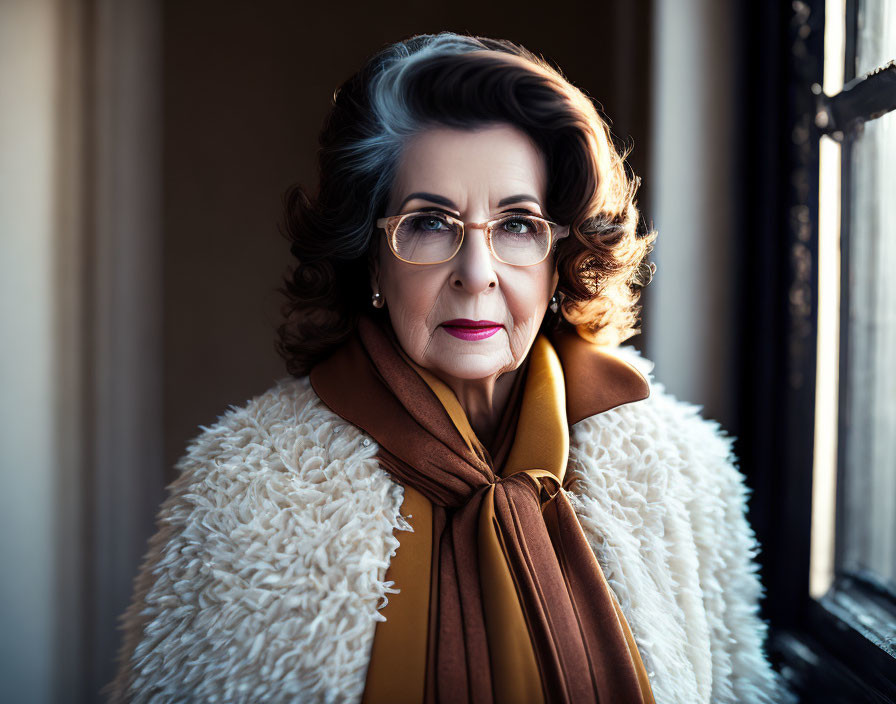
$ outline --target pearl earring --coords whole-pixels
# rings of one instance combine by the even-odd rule
[[[372,303],[373,307],[378,308],[382,308],[384,304],[384,300],[380,292],[375,292],[372,297]]]
[[[559,306],[559,302],[558,298],[556,294],[554,294],[551,299],[550,306],[550,310],[554,313],[558,312]]]

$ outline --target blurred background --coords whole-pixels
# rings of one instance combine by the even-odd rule
[[[863,122],[882,107],[848,110],[848,83],[896,57],[896,4],[890,0],[776,3],[652,0],[535,5],[457,1],[448,4],[105,0],[0,0],[0,469],[2,476],[0,679],[6,702],[93,702],[113,675],[118,617],[124,610],[159,507],[187,441],[232,405],[240,405],[287,373],[273,347],[281,297],[276,290],[289,265],[288,246],[278,231],[283,191],[296,181],[314,189],[318,133],[335,89],[373,51],[412,34],[450,30],[512,39],[545,56],[598,102],[643,184],[638,201],[646,222],[658,230],[655,277],[643,295],[643,333],[627,341],[655,362],[655,379],[735,436],[738,459],[753,493],[749,517],[763,546],[764,615],[775,626],[771,655],[810,696],[821,675],[808,661],[837,663],[843,693],[863,677],[862,658],[884,673],[896,651],[885,626],[896,572],[896,452],[894,289],[885,272],[894,265],[894,116]],[[867,657],[841,653],[833,636],[849,618],[836,613],[842,593],[884,609],[856,636]],[[894,85],[877,82],[869,100],[886,101]],[[847,230],[854,246],[840,257]]]

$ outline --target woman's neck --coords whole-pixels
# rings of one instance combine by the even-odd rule
[[[427,370],[440,380],[453,392],[465,414],[470,425],[477,438],[486,448],[491,449],[502,416],[506,407],[516,378],[520,371],[520,367],[509,371],[505,371],[480,379],[466,379],[445,375],[434,369]],[[400,353],[407,363],[419,370],[423,370],[398,346]]]
[[[478,439],[487,447],[491,447],[503,413],[506,407],[514,381],[519,369],[482,379],[460,379],[452,378],[442,379],[454,393],[465,413],[470,424]]]

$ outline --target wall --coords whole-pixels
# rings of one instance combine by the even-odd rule
[[[647,355],[656,362],[655,374],[678,398],[705,406],[705,415],[720,421],[729,429],[737,425],[734,370],[734,360],[737,353],[737,321],[734,317],[738,265],[734,256],[740,216],[736,208],[738,116],[734,113],[737,35],[734,28],[734,6],[709,0],[656,0],[655,9],[652,82],[655,87],[651,104],[651,153],[648,174],[652,184],[649,208],[659,235],[653,256],[658,269],[645,297],[645,331]]]
[[[0,532],[0,562],[3,566],[0,599],[3,634],[0,638],[0,676],[6,701],[49,702],[53,690],[55,617],[53,605],[55,562],[55,487],[60,456],[57,364],[60,346],[64,343],[55,325],[58,313],[56,269],[56,155],[58,78],[57,13],[55,3],[48,0],[29,2],[21,1],[0,4],[0,104],[0,235],[0,389],[0,469],[4,489],[0,494],[0,511],[6,528]]]

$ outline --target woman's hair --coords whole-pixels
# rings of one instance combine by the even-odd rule
[[[639,215],[634,198],[640,179],[626,175],[625,156],[615,149],[609,128],[589,98],[542,58],[511,41],[444,32],[414,36],[377,52],[334,93],[333,104],[319,137],[319,189],[312,199],[301,186],[293,186],[284,194],[285,233],[296,261],[280,290],[286,297],[277,347],[291,375],[302,376],[353,332],[360,314],[385,315],[372,307],[368,263],[377,218],[384,216],[401,151],[409,138],[432,127],[471,129],[508,122],[526,133],[542,151],[547,165],[546,213],[557,223],[570,225],[570,236],[561,240],[556,251],[561,309],[556,315],[548,311],[542,329],[575,326],[583,336],[600,344],[616,345],[637,333],[640,289],[650,281],[654,266],[645,261],[657,233],[638,233]]]

